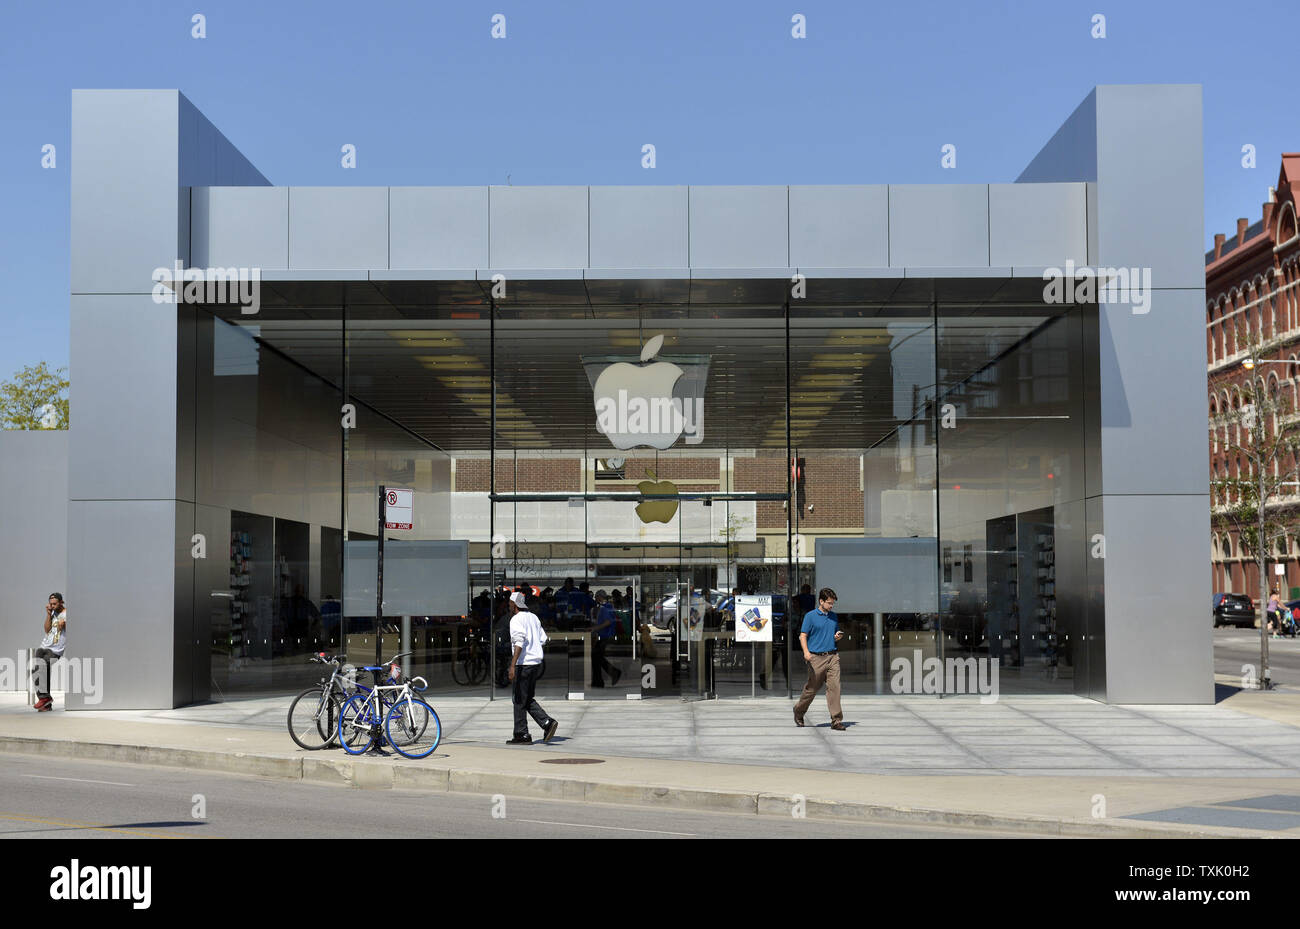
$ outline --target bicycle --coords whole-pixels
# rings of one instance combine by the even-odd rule
[[[331,665],[330,677],[297,695],[290,705],[287,718],[288,731],[295,743],[305,750],[321,750],[337,740],[337,721],[339,711],[350,692],[344,681],[351,680],[343,665],[344,656],[326,656],[323,652],[309,658],[310,662]]]
[[[369,693],[370,689],[354,680],[355,668],[344,664],[345,655],[328,656],[323,652],[309,658],[310,662],[331,666],[331,674],[316,685],[298,694],[290,704],[287,719],[289,733],[296,744],[305,750],[313,751],[330,747],[338,738],[338,720],[343,704],[350,696],[359,691]]]
[[[487,676],[489,665],[486,650],[478,639],[474,638],[462,643],[458,648],[457,653],[452,662],[452,675],[455,682],[462,686],[475,686],[481,684]]]
[[[365,693],[356,693],[344,703],[338,717],[338,736],[340,744],[348,754],[359,755],[385,742],[405,757],[416,759],[426,757],[436,749],[441,740],[441,725],[436,713],[417,693],[427,689],[427,681],[419,677],[388,686],[378,683],[378,675],[388,668],[394,676],[401,674],[397,659],[413,653],[407,652],[397,656],[385,665],[362,668],[376,674],[376,686]],[[384,695],[392,693],[395,702],[386,706]]]

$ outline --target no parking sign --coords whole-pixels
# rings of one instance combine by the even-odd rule
[[[407,530],[413,529],[413,491],[408,489],[386,489],[384,529]]]

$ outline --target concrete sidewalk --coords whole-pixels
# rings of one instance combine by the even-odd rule
[[[788,700],[617,703],[560,701],[548,708],[562,722],[560,737],[548,745],[508,747],[511,708],[507,702],[433,696],[444,730],[443,744],[428,760],[347,756],[337,750],[301,752],[284,731],[287,698],[236,701],[166,711],[35,713],[16,698],[0,706],[0,750],[188,767],[376,788],[401,787],[792,815],[801,807],[811,816],[984,826],[1060,835],[1300,835],[1300,694],[1241,692],[1213,707],[1113,707],[1070,697],[1007,698],[988,706],[966,698],[846,698],[847,733],[825,726],[824,703],[815,703],[805,730],[793,727]]]

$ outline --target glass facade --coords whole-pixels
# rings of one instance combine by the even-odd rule
[[[474,282],[274,285],[255,324],[223,308],[182,308],[194,385],[180,399],[195,424],[195,457],[179,466],[195,482],[196,532],[206,535],[209,555],[193,581],[193,609],[212,646],[194,665],[213,697],[298,690],[318,679],[309,654],[344,652],[358,666],[410,649],[409,671],[427,677],[434,692],[505,696],[506,590],[526,589],[550,636],[539,695],[601,699],[791,695],[807,673],[797,639],[801,618],[831,569],[817,560],[835,544],[907,539],[908,571],[921,571],[924,607],[903,608],[866,569],[840,590],[845,693],[934,692],[926,661],[960,665],[1009,693],[1091,692],[1078,643],[1100,611],[1086,588],[1085,486],[1088,410],[1082,353],[1088,322],[1083,309],[977,298],[944,301],[922,288],[914,300],[868,301],[868,287],[842,286],[842,301],[786,301],[783,282],[724,281],[675,292],[673,282],[619,282],[607,292],[553,281],[516,283],[510,300],[499,300]],[[414,528],[386,532],[386,552],[420,543],[466,543],[456,568],[430,581],[429,614],[374,617],[374,556],[380,486],[414,490]],[[770,641],[743,642],[735,597],[771,597]],[[961,690],[960,679],[941,669],[939,691]]]

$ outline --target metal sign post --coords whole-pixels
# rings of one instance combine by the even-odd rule
[[[387,488],[382,484],[379,489],[379,498],[377,532],[377,561],[376,618],[375,629],[376,639],[375,666],[382,664],[382,627],[383,605],[383,568],[385,528],[387,508]]]

